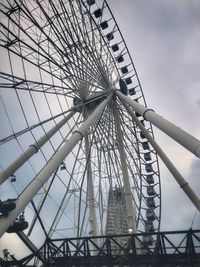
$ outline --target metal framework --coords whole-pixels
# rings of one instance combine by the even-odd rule
[[[12,179],[11,189],[8,196],[2,196],[13,201],[10,205],[16,205],[15,209],[9,213],[8,218],[2,217],[1,222],[3,226],[1,230],[1,236],[27,206],[31,211],[28,219],[29,226],[27,236],[34,241],[34,230],[39,228],[44,240],[46,236],[57,237],[61,234],[82,237],[88,233],[105,234],[105,229],[109,189],[116,186],[125,187],[125,194],[129,226],[134,231],[146,231],[146,210],[153,214],[153,231],[158,231],[160,226],[161,200],[160,179],[156,152],[151,147],[120,101],[114,97],[107,104],[99,116],[87,129],[87,134],[84,141],[79,134],[80,140],[74,148],[69,149],[69,165],[65,161],[66,155],[65,150],[74,133],[78,136],[79,127],[86,121],[85,110],[90,116],[109,94],[114,92],[123,83],[132,98],[145,105],[145,101],[136,70],[118,26],[106,1],[60,1],[56,4],[52,1],[37,1],[9,0],[1,3],[0,40],[1,51],[5,56],[5,70],[0,73],[1,102],[5,119],[11,128],[5,128],[5,132],[0,141],[1,146],[6,149],[18,148],[22,151],[15,154],[15,158],[10,157],[6,164],[2,158],[3,167],[0,173],[0,182],[2,187],[8,187]],[[12,120],[13,114],[11,106],[8,104],[11,99],[18,114],[18,125]],[[48,205],[51,200],[55,204],[47,223],[44,214],[48,212]],[[152,136],[151,124],[146,122],[145,126]],[[73,215],[68,217],[67,212],[73,204]],[[47,115],[43,116],[40,106],[46,107]],[[56,195],[56,185],[59,185],[60,195]],[[39,168],[35,157],[40,158]],[[149,199],[154,205],[148,204]],[[24,173],[28,173],[24,179]]]
[[[2,116],[3,134],[0,139],[2,151],[10,152],[7,157],[1,156],[0,183],[3,189],[3,198],[0,202],[0,237],[6,232],[16,232],[27,247],[31,250],[32,254],[19,261],[5,249],[1,266],[41,265],[45,266],[116,265],[144,266],[149,261],[152,266],[167,266],[162,264],[198,264],[199,256],[199,231],[160,233],[161,203],[160,177],[157,152],[196,207],[200,209],[199,199],[153,139],[153,135],[151,123],[158,127],[197,156],[200,157],[200,142],[146,107],[146,103],[137,73],[124,40],[107,2],[103,0],[60,0],[56,1],[44,0],[5,0],[0,5],[0,53],[4,57],[5,70],[0,72],[0,84]],[[113,194],[115,187],[123,188],[127,227],[124,235],[105,236],[109,205],[109,196]],[[180,243],[168,236],[178,237],[182,235]],[[42,246],[37,244],[37,234],[41,239]],[[26,234],[21,231],[27,229]]]
[[[42,247],[37,251],[37,255],[32,254],[31,256],[25,258],[20,261],[14,260],[9,260],[8,254],[6,259],[1,259],[1,267],[20,266],[35,266],[29,262],[40,255],[40,261],[42,255],[42,266],[54,267],[61,266],[131,266],[140,267],[147,266],[151,267],[155,266],[172,267],[178,266],[182,267],[184,266],[197,267],[200,263],[200,230],[194,230],[190,229],[189,231],[163,232],[153,234],[155,242],[154,242],[148,247],[143,238],[149,234],[138,234],[118,235],[76,238],[54,239],[47,239]],[[118,241],[119,236],[128,240],[122,246]],[[111,243],[115,243],[115,254],[111,248]],[[140,247],[138,249],[135,243],[139,243]],[[100,245],[97,245],[96,239]]]

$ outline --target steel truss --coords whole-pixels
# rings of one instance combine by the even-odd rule
[[[89,237],[57,239],[47,239],[44,245],[35,253],[19,261],[15,260],[9,261],[2,260],[1,266],[36,266],[34,265],[28,265],[31,260],[35,258],[42,260],[42,266],[94,266],[134,266],[138,267],[165,266],[193,266],[195,267],[200,265],[200,230],[194,230],[190,229],[189,231],[177,231],[159,232],[153,234],[155,242],[148,246],[144,241],[143,237],[149,235],[143,233],[135,234]],[[126,237],[127,241],[123,246],[117,242],[118,237]],[[111,243],[115,242],[115,249],[113,252]],[[97,245],[97,240],[102,245]],[[139,242],[139,248],[135,245]]]

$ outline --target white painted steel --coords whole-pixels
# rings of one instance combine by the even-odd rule
[[[32,156],[36,153],[37,153],[40,148],[60,129],[75,113],[75,111],[72,111],[58,123],[53,127],[46,133],[35,142],[34,144],[30,145],[28,149],[22,154],[13,162],[3,171],[0,174],[0,185],[8,178],[13,174],[15,173],[17,169],[18,169]]]
[[[120,159],[122,170],[123,181],[124,185],[125,197],[127,212],[128,213],[127,216],[128,228],[130,232],[135,233],[136,233],[136,214],[135,209],[133,205],[133,199],[130,184],[128,171],[127,164],[126,160],[127,161],[124,149],[123,142],[122,131],[120,125],[119,112],[117,109],[116,104],[115,107],[115,119],[116,123],[117,141],[117,145],[120,157]]]
[[[129,106],[124,103],[124,101],[122,101],[122,102],[130,115],[131,115],[132,118],[136,123],[144,135],[150,143],[164,163],[174,177],[175,179],[186,194],[199,211],[200,211],[200,200],[193,190],[191,188],[187,182],[169,159],[164,152],[157,143],[152,137],[146,129],[138,119],[134,113],[130,108]]]
[[[147,120],[164,132],[195,155],[200,158],[200,141],[194,137],[172,123],[167,120],[156,113],[151,109],[149,109],[133,100],[129,97],[124,95],[120,92],[116,90],[116,93],[121,100],[123,100],[132,107],[135,111],[141,115]]]
[[[2,217],[0,220],[0,237],[5,233],[8,228],[34,197],[55,171],[57,168],[72,150],[75,146],[87,133],[88,129],[94,122],[98,117],[105,107],[111,98],[112,94],[110,94],[94,111],[85,122],[81,125],[77,131],[73,133],[72,137],[64,145],[59,151],[54,154],[54,155],[43,169],[34,179],[23,192],[17,200],[16,203],[16,208],[12,211],[11,211],[7,217]]]
[[[89,221],[91,230],[91,234],[92,236],[96,236],[97,234],[97,221],[95,207],[95,203],[94,190],[92,176],[92,171],[90,157],[90,152],[88,136],[87,134],[85,137],[85,146],[87,170],[87,197],[89,209]]]

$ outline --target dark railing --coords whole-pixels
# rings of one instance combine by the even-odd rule
[[[152,266],[180,266],[193,266],[195,267],[200,266],[200,230],[194,230],[190,229],[189,231],[174,231],[154,233],[150,235],[141,233],[141,234],[116,235],[108,236],[87,237],[79,238],[53,239],[47,239],[44,245],[39,249],[35,255],[33,254],[19,261],[9,260],[2,259],[1,266],[36,266],[36,265],[31,264],[35,258],[39,257],[36,255],[42,255],[42,263],[37,266],[39,266],[92,266],[139,266],[137,267]]]

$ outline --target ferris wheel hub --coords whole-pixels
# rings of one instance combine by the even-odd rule
[[[74,108],[77,112],[81,112],[81,111],[83,107],[87,107],[90,110],[94,110],[107,96],[107,94],[100,92],[95,92],[90,95],[89,94],[86,98],[82,99],[76,96],[75,96],[73,100]]]

